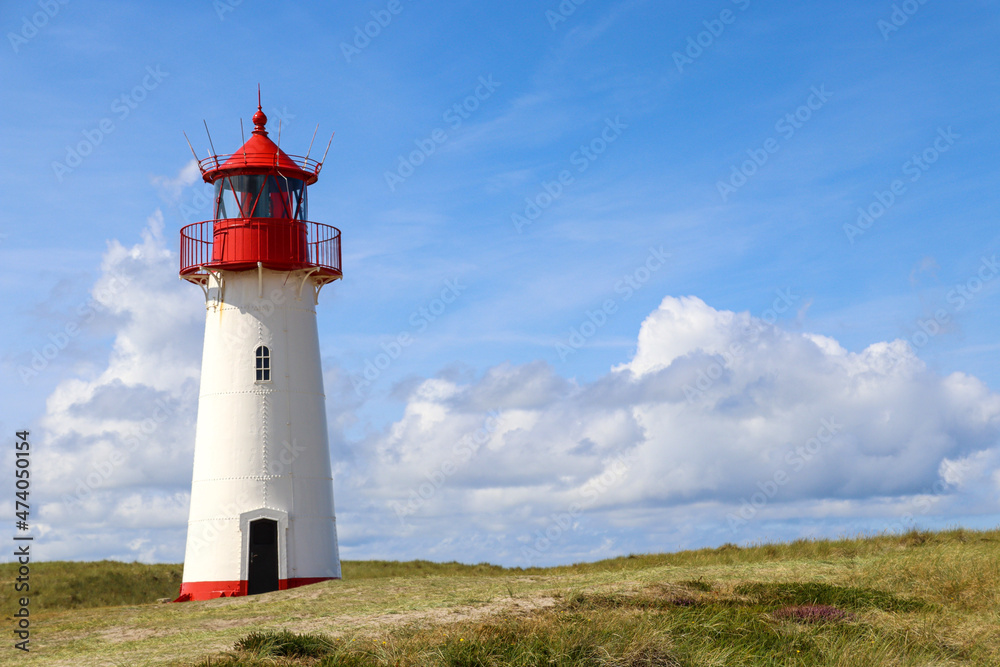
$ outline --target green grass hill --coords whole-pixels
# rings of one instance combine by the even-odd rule
[[[0,664],[48,667],[178,665],[205,667],[278,666],[570,666],[805,666],[1000,665],[1000,531],[951,530],[828,541],[801,541],[744,548],[733,546],[669,554],[637,555],[564,567],[527,569],[453,563],[344,561],[344,580],[257,596],[175,604],[157,602],[177,595],[182,566],[110,562],[44,562],[31,565],[31,653],[13,649],[14,593],[3,596],[7,646],[0,653]],[[12,591],[17,566],[5,563],[0,569],[5,590]]]

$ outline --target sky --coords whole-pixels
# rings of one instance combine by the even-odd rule
[[[205,312],[201,290],[177,278],[180,227],[212,216],[185,134],[200,158],[217,151],[234,152],[256,109],[258,84],[269,129],[288,153],[305,154],[318,123],[313,158],[336,132],[318,183],[310,187],[310,218],[342,229],[344,279],[322,290],[318,314],[341,557],[545,565],[701,547],[957,526],[995,528],[1000,516],[1000,240],[995,227],[1000,195],[1000,13],[994,1],[695,2],[589,0],[427,3],[405,0],[294,4],[228,0],[137,3],[16,0],[2,4],[0,275],[4,297],[0,429],[31,433],[31,519],[37,559],[182,561],[184,551]],[[12,480],[0,506],[15,514]]]

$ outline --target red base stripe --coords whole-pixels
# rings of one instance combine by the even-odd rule
[[[247,589],[247,580],[234,580],[232,581],[188,582],[182,583],[179,595],[173,602],[206,600],[224,597],[245,596]],[[314,578],[296,578],[279,580],[279,590],[284,590],[335,579],[330,577],[316,577]]]

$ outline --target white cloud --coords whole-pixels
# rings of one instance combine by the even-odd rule
[[[118,553],[129,544],[142,546],[125,552],[148,560],[157,548],[146,545],[139,533],[171,525],[182,527],[186,519],[186,492],[190,479],[201,347],[199,292],[176,278],[176,256],[167,249],[160,212],[150,216],[140,242],[130,247],[111,241],[101,263],[101,275],[91,290],[92,298],[119,323],[105,368],[91,377],[68,378],[60,382],[49,397],[34,467],[38,492],[44,501],[38,518],[50,529],[41,547],[46,558],[80,558],[81,543],[95,553]],[[178,558],[184,543],[165,551]]]
[[[178,171],[177,175],[173,177],[165,176],[152,176],[150,180],[153,185],[158,189],[166,201],[173,202],[177,201],[184,189],[198,182],[201,178],[201,173],[197,161],[192,158]]]
[[[715,310],[699,299],[667,297],[642,325],[634,358],[590,384],[577,384],[560,377],[545,363],[492,367],[477,381],[462,384],[436,377],[420,383],[409,395],[402,418],[360,446],[373,454],[365,474],[367,499],[382,499],[384,530],[431,545],[422,535],[454,539],[478,531],[505,537],[492,558],[516,562],[522,544],[534,545],[539,530],[561,535],[536,554],[542,561],[584,557],[616,534],[634,549],[661,550],[676,546],[660,540],[685,532],[677,523],[702,522],[699,543],[760,536],[764,521],[798,521],[797,535],[809,533],[809,525],[831,528],[855,520],[889,527],[905,515],[972,512],[976,499],[962,491],[971,472],[995,499],[1000,398],[974,377],[957,373],[942,378],[930,371],[903,340],[876,344],[856,354],[827,337],[785,331],[746,314]],[[585,508],[572,516],[578,528],[553,528],[576,502]],[[491,556],[471,544],[475,558]],[[625,473],[612,474],[624,461]]]

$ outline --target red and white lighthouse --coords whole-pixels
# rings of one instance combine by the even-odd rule
[[[285,154],[267,135],[267,118],[258,104],[251,138],[232,155],[214,155],[199,161],[204,181],[215,185],[214,219],[185,226],[181,231],[180,276],[204,289],[207,310],[187,543],[179,601],[260,593],[341,578],[316,315],[319,292],[324,285],[342,277],[339,229],[307,219],[307,188],[316,182],[323,162]]]

